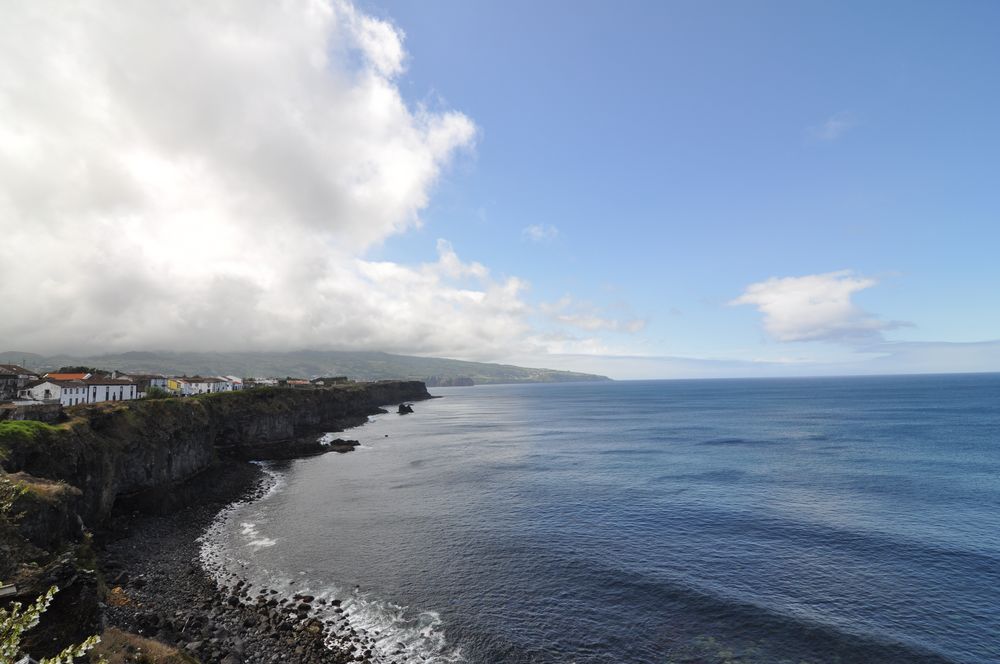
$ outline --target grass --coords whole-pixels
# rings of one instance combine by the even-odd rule
[[[72,487],[64,482],[31,476],[24,473],[13,473],[5,476],[10,480],[14,482],[28,494],[45,502],[54,503],[58,501],[67,494],[79,493],[79,489]]]
[[[11,448],[37,444],[50,437],[54,432],[59,431],[58,427],[34,420],[5,420],[0,422],[0,462],[8,458]]]
[[[109,664],[197,664],[197,661],[174,648],[154,640],[148,639],[113,628],[108,628],[101,636],[101,641],[90,654],[91,661],[98,661],[99,657],[103,656]]]
[[[6,420],[0,422],[0,445],[7,443],[28,443],[37,441],[47,435],[57,431],[58,427],[34,420]]]

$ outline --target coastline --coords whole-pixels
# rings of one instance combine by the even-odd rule
[[[270,489],[267,475],[258,465],[248,462],[228,466],[204,478],[204,499],[196,505],[164,515],[133,514],[115,516],[98,538],[98,555],[108,580],[109,598],[102,609],[106,625],[161,642],[203,662],[220,662],[227,664],[290,661],[312,664],[374,661],[370,641],[350,628],[339,629],[334,621],[314,618],[311,597],[296,595],[296,588],[248,590],[248,581],[232,575],[220,585],[201,559],[202,539],[219,516],[234,504],[258,499]]]
[[[423,382],[389,381],[314,389],[268,388],[190,398],[130,401],[69,408],[67,420],[54,425],[30,421],[0,423],[0,473],[23,488],[12,508],[19,518],[0,532],[0,575],[13,583],[17,594],[5,601],[32,601],[52,585],[60,590],[39,624],[22,640],[21,650],[36,657],[52,656],[68,645],[103,632],[105,641],[96,649],[116,661],[147,661],[133,656],[139,650],[170,664],[193,661],[184,651],[206,662],[265,662],[285,660],[311,662],[364,661],[369,648],[330,605],[321,622],[304,599],[276,592],[248,598],[245,583],[220,588],[199,563],[199,539],[225,506],[260,495],[262,471],[250,461],[297,458],[353,450],[358,442],[325,435],[364,424],[371,414],[387,412],[379,406],[430,399]],[[345,635],[330,635],[339,622]],[[333,652],[322,647],[324,639],[334,646]]]

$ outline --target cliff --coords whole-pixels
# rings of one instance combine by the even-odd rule
[[[274,388],[182,398],[109,403],[67,409],[68,421],[56,425],[34,420],[0,422],[0,488],[19,488],[11,508],[0,514],[0,579],[17,585],[17,596],[3,600],[31,601],[53,584],[61,589],[38,627],[30,631],[23,646],[34,654],[50,656],[69,643],[77,642],[101,629],[101,600],[108,593],[88,530],[115,531],[112,515],[150,507],[162,513],[187,505],[215,504],[220,483],[238,481],[248,459],[287,458],[326,451],[317,441],[318,434],[360,424],[383,406],[430,398],[422,382],[387,381],[312,389]]]
[[[80,490],[79,514],[86,526],[96,526],[109,516],[116,501],[168,496],[170,490],[225,459],[285,458],[322,450],[307,436],[360,424],[381,405],[430,398],[422,382],[387,381],[316,389],[273,388],[181,398],[100,404],[69,409],[70,420],[58,426],[29,421],[0,423],[0,466],[8,473],[22,473],[63,483]]]

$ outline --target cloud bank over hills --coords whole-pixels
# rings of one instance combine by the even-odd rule
[[[458,152],[472,148],[477,131],[473,121],[458,111],[407,106],[395,82],[407,62],[401,34],[392,24],[367,16],[347,2],[257,3],[87,3],[69,7],[46,2],[14,3],[0,26],[0,224],[6,240],[0,245],[0,298],[5,302],[0,335],[9,344],[47,350],[154,347],[279,349],[332,344],[389,350],[489,354],[524,332],[519,279],[492,279],[484,266],[463,262],[447,242],[440,243],[438,262],[412,266],[364,260],[364,250],[417,225],[435,183]]]
[[[627,257],[652,242],[627,214],[584,220],[558,214],[504,221],[517,253],[470,257],[446,238],[408,262],[372,258],[389,241],[420,229],[436,188],[487,134],[468,115],[441,102],[414,103],[404,92],[409,58],[402,29],[343,0],[314,0],[171,3],[97,1],[77,4],[18,0],[5,7],[0,33],[0,334],[4,346],[44,353],[95,354],[149,349],[180,351],[294,351],[302,349],[377,351],[594,371],[618,378],[930,370],[1000,370],[996,341],[968,344],[916,341],[906,322],[885,319],[856,303],[878,280],[850,270],[774,267],[776,274],[748,261],[742,273],[720,271],[719,284],[695,279],[673,263],[643,263],[604,250],[605,226],[634,241]],[[846,109],[809,128],[810,141],[830,146],[852,142],[869,119]],[[690,284],[689,312],[708,300],[698,319],[677,314],[678,288],[663,298],[648,283]],[[608,295],[615,286],[576,278],[598,263],[626,276],[621,297]],[[569,245],[590,236],[601,247],[596,260],[577,259]],[[690,253],[723,263],[719,246],[692,240]],[[519,258],[533,253],[538,264],[561,252],[562,262],[532,274]],[[672,234],[680,228],[651,207],[645,216]],[[569,179],[556,192],[580,191]],[[575,279],[551,278],[559,270]]]

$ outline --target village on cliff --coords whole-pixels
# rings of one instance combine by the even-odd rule
[[[102,370],[85,367],[64,367],[54,372],[38,373],[14,364],[0,364],[0,419],[48,419],[39,415],[57,413],[64,408],[78,405],[169,396],[188,396],[236,391],[262,387],[286,387],[301,388],[320,387],[351,382],[343,376],[310,379],[296,378],[242,378],[234,376],[175,376]]]

